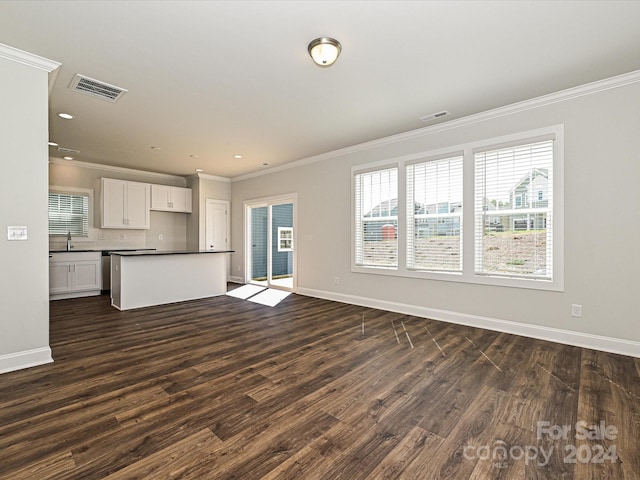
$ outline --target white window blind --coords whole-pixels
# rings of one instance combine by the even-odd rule
[[[475,273],[480,275],[533,278],[552,280],[553,239],[553,139],[531,143],[475,153]]]
[[[72,235],[81,236],[88,236],[88,218],[89,214],[88,209],[89,200],[88,195],[79,194],[57,193],[50,192],[48,213],[49,221],[49,235],[65,235],[70,231]]]
[[[407,269],[447,272],[462,272],[462,217],[463,195],[463,156],[459,156],[408,165],[406,170],[407,180]]]
[[[398,182],[398,169],[395,167],[361,173],[354,175],[355,187],[355,263],[359,266],[384,267],[398,267],[398,198],[397,194]]]

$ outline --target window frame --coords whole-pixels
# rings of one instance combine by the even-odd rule
[[[401,174],[404,174],[404,168],[401,173],[399,162],[385,162],[377,164],[371,164],[363,168],[356,168],[352,169],[351,182],[352,189],[351,212],[351,225],[352,239],[351,243],[352,255],[352,268],[356,271],[367,272],[374,270],[384,272],[396,272],[401,265],[400,250],[401,241],[405,227],[400,225],[401,209],[403,212],[403,204],[400,200],[403,194],[397,189],[397,225],[395,234],[396,238],[397,246],[396,265],[372,265],[360,264],[358,261],[357,231],[359,227],[356,217],[356,213],[358,208],[356,204],[357,192],[357,176],[363,174],[372,173],[387,170],[396,169],[396,183]],[[389,217],[378,217],[382,219]]]
[[[457,151],[445,155],[441,155],[424,158],[416,161],[407,161],[404,163],[405,175],[404,179],[406,192],[405,198],[406,204],[406,234],[405,238],[406,258],[405,265],[408,271],[441,273],[454,274],[461,274],[464,267],[463,249],[464,233],[463,217],[464,209],[464,151]],[[413,169],[412,174],[412,179],[416,177],[415,167],[429,164],[433,162],[439,162],[456,160],[461,159],[461,180],[463,191],[463,197],[459,199],[462,203],[459,212],[442,212],[438,211],[441,202],[436,202],[436,212],[431,214],[416,214],[409,209],[411,208],[415,209],[415,196],[414,187],[409,185],[409,169]],[[460,238],[460,243],[458,249],[460,257],[460,268],[451,270],[430,268],[416,264],[415,255],[415,221],[417,217],[426,220],[431,219],[436,220],[439,225],[445,223],[445,219],[451,219],[458,218],[459,225],[458,230],[458,234]],[[414,198],[409,198],[411,192],[414,194]]]
[[[426,151],[368,164],[351,167],[351,272],[392,276],[506,287],[553,291],[564,291],[564,124],[559,124],[546,127]],[[553,191],[552,270],[551,279],[512,277],[500,277],[475,273],[476,238],[475,197],[475,153],[479,150],[489,150],[509,146],[522,145],[553,136],[553,164],[552,187]],[[409,219],[407,213],[407,184],[406,166],[412,163],[419,163],[430,159],[454,156],[463,151],[463,209],[461,222],[462,228],[467,234],[462,237],[462,273],[418,270],[408,268],[407,258],[408,252],[407,223]],[[397,167],[398,215],[398,268],[371,267],[356,264],[355,181],[357,173]]]
[[[93,199],[94,193],[93,189],[80,188],[76,187],[58,186],[49,185],[49,193],[88,196],[87,229],[87,235],[79,235],[72,232],[72,238],[82,238],[87,239],[91,236],[91,232],[93,224]],[[51,238],[58,238],[67,234],[51,234],[48,229],[48,236]]]
[[[280,252],[293,252],[293,227],[277,227],[277,246],[278,244],[277,251]],[[289,232],[289,238],[283,238],[283,233]],[[283,242],[287,243],[291,246],[287,247],[283,247]]]

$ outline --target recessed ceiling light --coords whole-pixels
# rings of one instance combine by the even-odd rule
[[[192,158],[199,158],[199,155],[193,154],[189,156]]]
[[[157,146],[151,146],[150,148],[153,150],[161,150],[161,148]]]
[[[74,158],[75,157],[67,156],[62,157],[66,160],[73,160]]]
[[[195,171],[199,173],[204,171],[202,170],[204,169],[199,168],[196,168]]]
[[[237,159],[241,159],[244,157],[241,155],[237,154],[233,156],[235,157],[233,158]]]
[[[269,166],[269,163],[265,162],[266,163],[262,163],[262,166]]]
[[[58,145],[57,143],[53,142],[49,141],[51,142],[48,142],[48,145],[53,147],[57,147]]]
[[[72,119],[74,118],[73,115],[66,113],[58,113],[58,116],[64,119]]]

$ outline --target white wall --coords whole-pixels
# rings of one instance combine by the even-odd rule
[[[188,178],[188,185],[194,190],[193,205],[193,216],[189,221],[187,228],[187,247],[191,250],[206,250],[206,230],[205,226],[206,214],[206,200],[210,199],[228,201],[231,199],[231,184],[229,179],[203,174],[198,174]]]
[[[100,179],[104,177],[148,183],[186,187],[186,180],[182,177],[150,173],[126,169],[113,169],[95,164],[84,165],[79,162],[70,162],[53,158],[49,168],[49,185],[60,187],[88,189],[93,191],[93,205],[88,238],[73,237],[74,248],[82,249],[153,248],[160,250],[186,250],[187,220],[190,214],[152,211],[150,215],[150,230],[101,229],[100,197],[101,193]],[[50,237],[50,249],[53,250],[66,247],[66,237]],[[161,233],[163,240],[158,239]]]
[[[640,250],[637,246],[640,235],[640,189],[637,185],[640,177],[640,82],[562,101],[548,102],[531,109],[504,109],[500,116],[469,122],[457,122],[459,126],[447,130],[440,127],[344,150],[317,162],[301,161],[296,167],[234,181],[232,185],[232,231],[233,243],[232,272],[244,263],[242,203],[246,200],[292,192],[298,192],[298,291],[302,293],[518,333],[640,356],[640,309],[635,298],[640,267]],[[351,272],[351,167],[473,141],[564,123],[565,138],[565,288],[563,292],[555,292],[365,274]],[[583,304],[583,319],[570,317],[570,305]],[[341,278],[340,286],[333,283],[336,276]]]
[[[49,345],[48,245],[47,197],[48,85],[48,71],[4,58],[0,50],[0,102],[2,114],[0,118],[0,142],[3,146],[2,171],[0,178],[0,262],[2,267],[0,278],[0,372],[18,369],[52,361]],[[7,241],[7,226],[26,226],[28,230],[28,239],[24,241]]]

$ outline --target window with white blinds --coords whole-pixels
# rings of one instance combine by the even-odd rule
[[[564,194],[564,126],[554,125],[537,129],[463,143],[442,146],[436,150],[412,153],[376,164],[352,167],[353,191],[352,272],[444,281],[556,291],[564,290]]]
[[[407,221],[407,268],[417,270],[460,273],[462,269],[462,218],[463,196],[463,156],[460,154],[452,157],[411,164],[406,167]]]
[[[392,268],[398,266],[398,171],[396,167],[358,173],[354,174],[355,254],[355,264],[359,266]]]
[[[475,151],[475,274],[479,275],[552,280],[553,267],[553,195],[554,147],[552,138],[536,142],[483,151]]]
[[[60,193],[50,192],[48,201],[49,235],[65,235],[70,231],[72,235],[79,236],[88,236],[89,212],[89,196],[85,194],[80,194]]]

